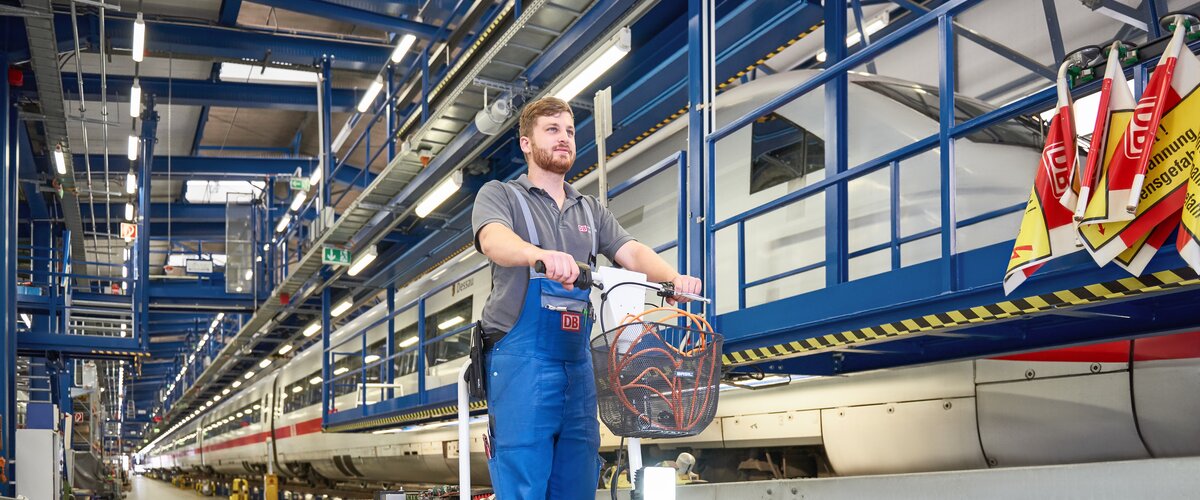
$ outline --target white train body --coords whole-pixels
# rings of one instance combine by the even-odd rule
[[[970,361],[836,377],[804,379],[760,390],[732,389],[723,391],[716,420],[699,436],[652,445],[701,449],[820,446],[835,474],[859,474],[924,471],[1200,454],[1200,420],[1188,418],[1200,409],[1200,336],[1188,334],[1040,353],[1020,358]],[[322,433],[319,400],[314,400],[321,367],[319,343],[235,392],[167,439],[147,460],[148,467],[208,470],[231,475],[262,473],[270,461],[278,473],[292,478],[407,483],[456,482],[457,446],[453,421],[411,427],[380,434]],[[959,220],[1022,202],[1027,196],[1038,157],[1040,137],[1016,137],[1026,125],[1011,122],[992,136],[960,140],[956,145]],[[850,142],[850,168],[937,132],[937,122],[900,100],[930,92],[904,83],[871,76],[851,76],[850,97],[872,116],[851,116],[850,127]],[[747,262],[747,282],[823,260],[824,205],[820,195],[747,223],[746,237],[758,257]],[[720,221],[824,178],[823,166],[751,193],[752,129],[720,141],[717,152],[717,213]],[[677,171],[671,167],[611,201],[612,210],[631,233],[653,248],[674,241],[676,232]],[[902,236],[939,227],[938,155],[927,153],[901,163],[900,204]],[[888,241],[890,183],[885,169],[852,182],[849,189],[851,251]],[[478,319],[490,287],[490,271],[485,267],[430,296],[425,305],[429,338]],[[611,162],[610,185],[615,186],[686,146],[686,118],[679,118]],[[811,72],[799,71],[762,78],[717,96],[719,127],[810,77]],[[372,327],[363,338],[350,336],[386,316],[386,304],[379,304],[335,331],[332,340],[341,353],[381,352],[387,323]],[[443,340],[428,352],[427,389],[451,385],[470,343],[465,333]],[[777,114],[819,142],[824,133],[824,97],[817,91],[782,108]],[[482,264],[482,255],[457,258],[397,294],[398,306]],[[749,306],[821,287],[824,274],[810,272],[757,287],[746,294]],[[960,231],[959,247],[968,250],[1007,239],[1016,232],[1016,213]],[[736,265],[717,265],[718,313],[736,308]],[[415,351],[396,361],[395,397],[416,393]],[[919,240],[902,246],[904,266],[939,256],[935,236],[932,243]],[[851,261],[851,279],[890,270],[890,260],[871,254]],[[481,438],[485,424],[472,423],[474,482],[488,482]],[[395,317],[397,344],[412,335],[418,318],[415,306]],[[360,405],[363,387],[358,385],[337,397],[334,406],[342,410]],[[724,263],[736,258],[735,238],[718,235],[717,257]],[[365,403],[379,402],[386,388],[367,388]],[[602,428],[604,450],[615,449],[618,440]],[[871,86],[906,89],[908,94],[883,93]],[[585,192],[593,188],[590,176],[580,183]],[[960,99],[965,108],[983,105]],[[673,248],[663,253],[673,263]]]

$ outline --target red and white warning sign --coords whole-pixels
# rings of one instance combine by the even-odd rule
[[[137,239],[137,225],[132,223],[121,223],[120,228],[120,235],[122,239],[128,240]]]

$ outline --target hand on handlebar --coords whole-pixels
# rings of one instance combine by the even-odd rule
[[[568,290],[574,289],[574,284],[580,273],[580,269],[572,255],[562,252],[545,250],[536,255],[532,264],[536,271],[545,274],[547,278],[560,283]],[[544,270],[538,268],[544,266]]]
[[[702,294],[703,289],[701,280],[697,278],[681,274],[677,276],[671,281],[673,288],[677,295],[667,298],[667,302],[672,305],[679,303],[684,303],[689,302],[693,299],[678,294],[688,294],[698,296]]]

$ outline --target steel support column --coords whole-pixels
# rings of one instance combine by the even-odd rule
[[[325,156],[324,161],[317,167],[323,169],[319,188],[319,197],[321,201],[317,204],[318,208],[318,220],[321,220],[321,212],[330,202],[330,191],[332,187],[331,172],[336,164],[335,153],[332,149],[331,145],[333,138],[331,134],[332,94],[332,58],[328,56],[321,61],[322,81],[320,90],[324,97],[320,100],[322,108],[320,125],[322,129],[321,140],[323,141],[322,150]],[[365,165],[363,169],[369,169],[369,165]]]
[[[322,428],[327,427],[330,413],[331,401],[336,393],[333,389],[331,362],[329,350],[332,331],[330,309],[332,305],[331,288],[326,286],[321,293],[321,336],[322,372],[321,416]]]
[[[10,96],[10,89],[7,79],[0,81],[0,217],[0,304],[4,308],[0,318],[0,344],[0,417],[0,455],[5,461],[4,471],[10,482],[0,485],[0,494],[13,497],[15,490],[15,474],[12,467],[15,458],[16,392],[17,287],[16,263],[17,257],[17,189],[18,179],[15,142],[14,138],[16,114]],[[0,53],[0,68],[8,68],[8,61],[5,53]]]
[[[133,289],[133,297],[134,317],[133,334],[139,345],[144,350],[149,348],[148,321],[149,294],[150,220],[151,200],[151,170],[159,116],[155,108],[155,94],[148,94],[145,99],[145,110],[142,125],[141,153],[135,167],[138,173],[138,231],[136,241],[136,259],[131,273],[134,278]]]
[[[395,375],[395,368],[396,360],[392,358],[395,354],[395,304],[396,288],[394,282],[387,286],[386,296],[388,317],[387,326],[385,357],[388,360],[384,369],[386,374],[384,383],[388,384],[387,395],[387,399],[393,399],[395,396],[393,387]]]
[[[940,106],[939,127],[941,226],[941,281],[943,291],[953,291],[958,289],[959,280],[957,248],[956,190],[954,159],[955,143],[949,132],[955,125],[955,40],[952,14],[943,14],[938,20],[939,36]]]
[[[839,174],[846,170],[848,161],[848,103],[847,96],[848,78],[845,72],[840,72],[825,85],[825,169],[828,176]],[[847,183],[836,183],[825,190],[826,248],[825,286],[830,287],[848,281]],[[826,69],[847,58],[845,40],[847,28],[846,19],[847,9],[846,0],[827,0],[824,5],[825,13],[824,40],[827,56]]]
[[[711,91],[709,77],[710,65],[715,63],[715,59],[706,46],[708,42],[707,32],[711,32],[713,20],[710,14],[712,8],[711,0],[688,0],[688,24],[687,47],[688,69],[687,88],[689,105],[688,122],[688,149],[685,163],[679,166],[685,170],[685,189],[680,191],[680,210],[685,212],[687,239],[679,241],[677,252],[684,256],[679,262],[686,262],[686,273],[703,280],[706,296],[711,298],[715,296],[716,285],[713,267],[715,260],[711,255],[706,258],[706,249],[714,240],[715,236],[710,230],[714,215],[712,202],[715,188],[711,183],[713,168],[704,139],[711,130],[706,126],[713,111],[706,105]]]

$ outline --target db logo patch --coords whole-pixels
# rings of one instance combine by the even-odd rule
[[[577,332],[581,331],[581,314],[573,312],[561,312],[561,330],[568,331]]]
[[[590,228],[586,225],[579,225],[578,228],[581,233],[588,233]]]

